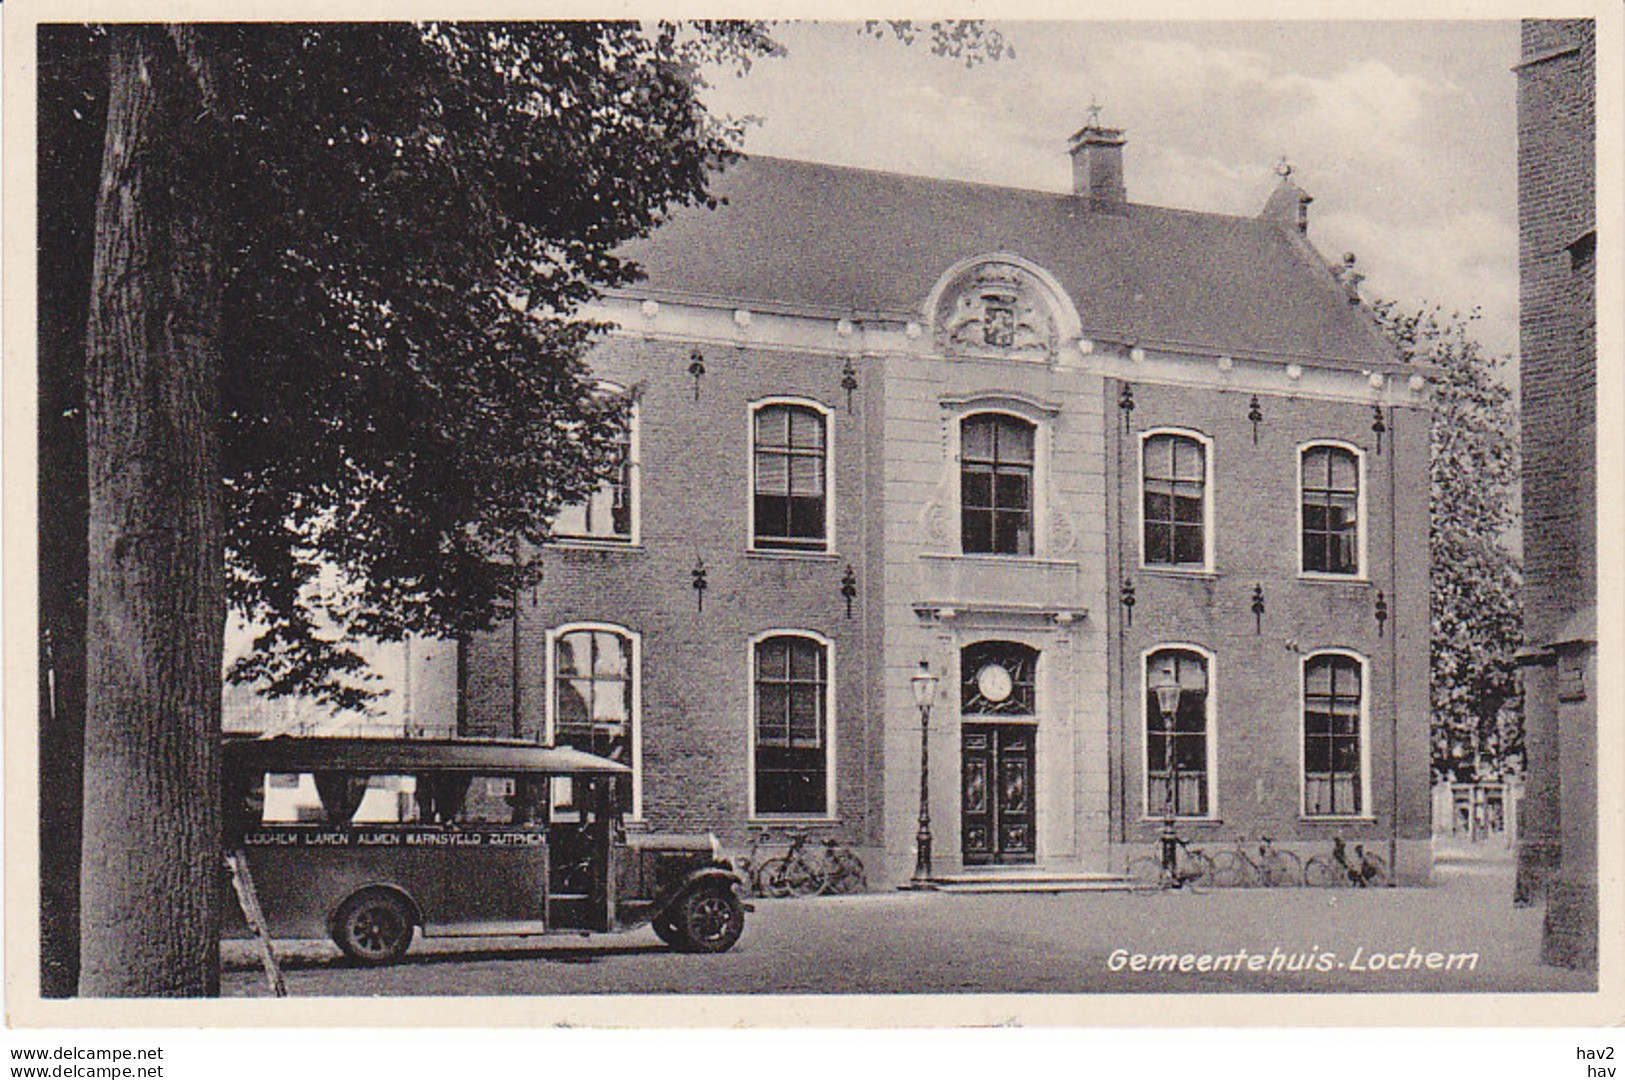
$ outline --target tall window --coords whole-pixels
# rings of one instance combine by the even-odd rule
[[[561,509],[552,529],[555,536],[568,539],[585,539],[630,543],[634,538],[633,504],[635,496],[636,470],[634,430],[636,420],[634,406],[626,424],[618,434],[613,461],[601,484],[586,501]]]
[[[628,634],[608,628],[567,629],[555,636],[553,645],[552,686],[553,742],[565,745],[633,766],[635,660],[633,642]]]
[[[829,667],[828,645],[814,638],[787,634],[764,638],[754,646],[755,733],[754,744],[754,814],[826,815],[829,811]]]
[[[961,484],[962,552],[1007,555],[1031,555],[1033,551],[1033,488],[1035,425],[1010,416],[991,414],[968,417],[961,424]]]
[[[826,419],[821,412],[809,406],[793,404],[767,404],[754,410],[754,545],[759,548],[822,551],[828,546],[827,445]]]
[[[1145,438],[1142,449],[1143,499],[1143,557],[1146,565],[1200,568],[1206,566],[1205,519],[1206,476],[1206,449],[1201,441],[1191,436],[1172,434],[1152,434]]]
[[[1309,816],[1358,815],[1364,813],[1362,766],[1362,668],[1359,659],[1341,654],[1321,654],[1306,658],[1304,672],[1304,809]]]
[[[1208,723],[1209,717],[1208,661],[1201,653],[1185,649],[1162,649],[1147,655],[1145,720],[1147,780],[1146,789],[1146,812],[1149,817],[1162,814],[1171,784],[1174,814],[1180,817],[1204,817],[1209,815]],[[1177,684],[1181,690],[1169,732],[1154,687],[1168,683]]]
[[[1359,573],[1359,463],[1355,453],[1342,447],[1317,445],[1306,448],[1302,454],[1301,492],[1302,504],[1302,568],[1306,572],[1355,575]]]

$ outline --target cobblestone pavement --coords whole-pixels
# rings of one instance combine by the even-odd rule
[[[1595,990],[1595,975],[1539,965],[1540,909],[1511,907],[1512,863],[1506,858],[1460,858],[1440,861],[1432,888],[1383,890],[1217,890],[1199,894],[976,894],[881,892],[851,897],[757,901],[741,942],[725,956],[692,956],[669,952],[648,928],[618,935],[423,941],[399,965],[377,970],[352,966],[327,942],[279,943],[291,995],[528,995],[626,993],[1264,992],[1574,991]],[[267,990],[248,942],[227,942],[223,996],[260,996]]]

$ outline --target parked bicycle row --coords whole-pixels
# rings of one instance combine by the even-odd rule
[[[1134,891],[1155,891],[1172,888],[1189,888],[1198,891],[1208,888],[1264,887],[1386,887],[1390,882],[1388,866],[1381,856],[1356,843],[1351,854],[1341,837],[1334,838],[1331,853],[1314,855],[1305,863],[1293,851],[1277,848],[1271,838],[1264,835],[1254,846],[1239,836],[1233,848],[1211,853],[1188,841],[1175,837],[1175,858],[1170,866],[1159,856],[1139,856],[1128,863],[1127,876]]]
[[[786,830],[782,840],[769,829],[753,830],[748,853],[733,860],[735,868],[753,896],[777,898],[864,892],[868,887],[865,869],[856,853],[829,837],[816,840],[806,829]],[[782,852],[769,848],[780,843],[788,845]]]

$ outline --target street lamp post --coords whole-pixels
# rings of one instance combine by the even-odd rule
[[[1164,793],[1162,831],[1160,837],[1162,867],[1167,879],[1173,887],[1180,887],[1182,882],[1177,872],[1177,835],[1175,831],[1175,775],[1176,761],[1173,751],[1173,733],[1181,692],[1176,672],[1160,671],[1156,675],[1152,688],[1156,695],[1162,727],[1164,745],[1163,762]]]
[[[921,659],[917,672],[910,679],[912,694],[920,714],[921,732],[920,798],[916,843],[917,849],[916,865],[910,883],[910,888],[923,889],[931,888],[932,870],[932,839],[929,809],[929,720],[932,702],[938,680],[930,670],[927,661]]]

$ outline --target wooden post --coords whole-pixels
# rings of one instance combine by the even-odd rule
[[[277,998],[288,996],[286,985],[273,951],[268,930],[258,899],[244,849],[238,848],[226,854],[226,861],[231,873],[232,884],[247,924],[259,941],[262,961],[270,989]]]

